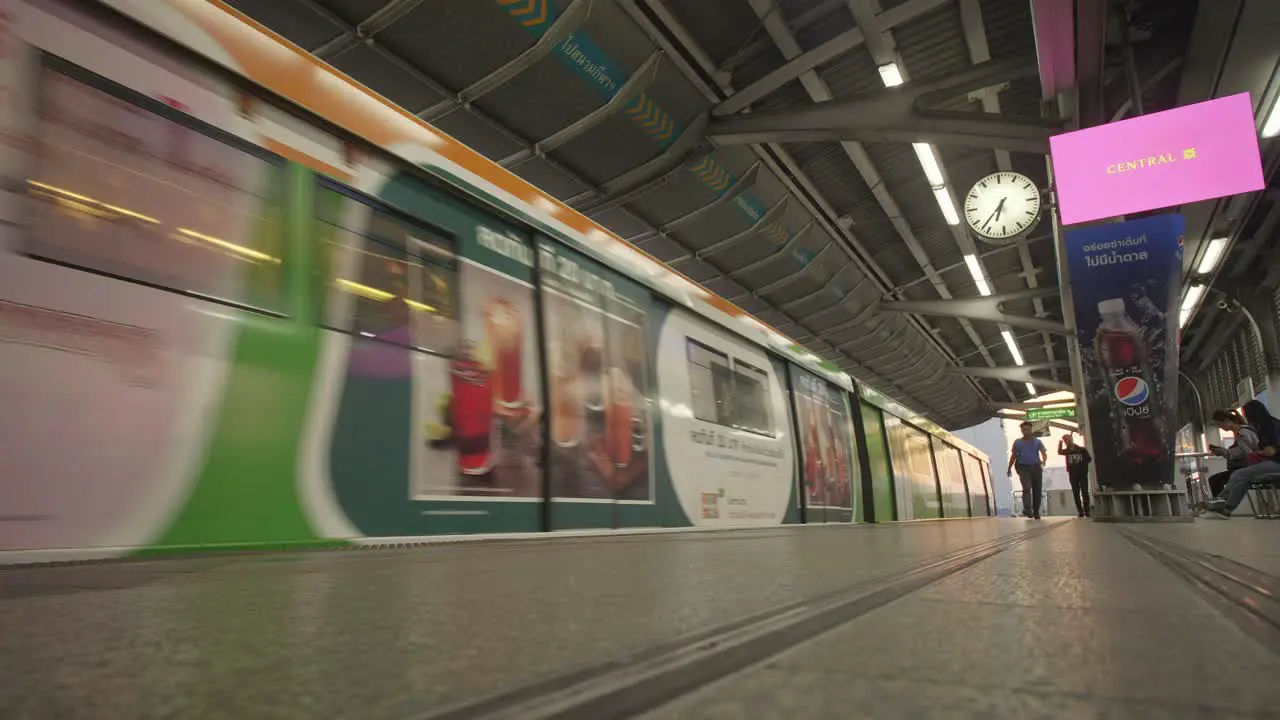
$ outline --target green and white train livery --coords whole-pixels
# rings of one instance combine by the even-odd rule
[[[882,424],[881,399],[860,399],[850,378],[634,250],[480,158],[216,4],[158,0],[84,2],[0,0],[0,89],[11,99],[0,116],[0,562],[103,558],[185,550],[302,547],[402,541],[429,536],[626,528],[759,526],[868,519],[894,519],[893,470]],[[932,443],[964,457],[957,463],[959,502],[936,477],[937,496],[903,517],[988,515],[981,454],[931,427]]]

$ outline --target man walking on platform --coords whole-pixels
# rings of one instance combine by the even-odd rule
[[[1011,478],[1015,464],[1021,484],[1024,516],[1040,519],[1043,482],[1043,469],[1047,459],[1047,451],[1040,439],[1034,436],[1032,424],[1027,420],[1020,424],[1022,437],[1014,441],[1008,464],[1007,473]]]
[[[1087,449],[1082,446],[1075,444],[1073,432],[1064,436],[1058,447],[1059,454],[1065,456],[1065,462],[1073,495],[1078,512],[1078,517],[1085,517],[1091,514],[1088,477],[1088,467],[1092,459]]]

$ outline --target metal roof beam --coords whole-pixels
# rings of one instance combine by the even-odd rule
[[[837,242],[840,247],[860,269],[886,291],[892,286],[892,281],[854,234],[834,221],[837,215],[820,192],[785,150],[778,145],[758,146],[752,148],[763,162],[776,173],[779,179]],[[651,18],[636,7],[641,0],[619,0],[620,4],[654,43],[666,50],[682,73],[713,103],[719,99],[707,79],[714,75],[719,86],[727,90],[727,85],[713,67],[698,61],[701,72],[696,71],[691,62],[684,61],[680,48],[671,39],[672,33],[664,33]],[[952,361],[956,354],[921,317],[912,317],[909,322],[929,345],[929,349]],[[862,162],[854,161],[879,199],[887,196],[873,166],[862,150]],[[784,55],[791,57],[802,54],[783,22],[781,34],[771,33],[770,39],[775,46],[790,39],[791,49],[784,49]],[[968,380],[968,385],[979,398],[987,397],[987,391],[976,380]],[[906,4],[894,9],[892,13],[920,10],[917,0],[909,0]],[[886,380],[881,387],[896,388],[895,394],[910,400],[915,394],[906,392]],[[890,214],[891,221],[904,226],[911,239],[910,229],[896,211]],[[706,55],[695,48],[691,48],[691,55],[695,60]],[[842,143],[854,155],[850,148],[862,149],[855,143]],[[763,14],[771,14],[767,7]]]
[[[990,61],[991,55],[979,0],[960,0],[961,19],[971,64],[976,65]],[[1065,76],[1070,85],[1074,85],[1074,37],[1072,33],[1074,25],[1068,22],[1069,31],[1064,38],[1060,32],[1055,37],[1059,45],[1052,46],[1059,54],[1064,48],[1067,55],[1065,66],[1061,57],[1051,58],[1047,62],[1055,63],[1053,72],[1069,73]],[[1024,280],[1029,290],[1039,287],[1038,273],[1026,242],[1018,242],[1016,246]],[[1001,111],[999,92],[1000,86],[992,86],[982,90],[981,105],[984,113],[999,115]],[[1050,8],[1057,7],[1060,14],[1064,11],[1069,22],[1073,0],[1049,0],[1049,2],[1033,3],[1033,24],[1035,23],[1034,14],[1041,12],[1042,6]],[[994,153],[997,169],[1007,172],[1012,170],[1012,162],[1009,151],[997,148]],[[1052,362],[1057,360],[1051,335],[1042,332],[1041,341],[1047,360]],[[1045,58],[1039,36],[1037,36],[1037,57],[1043,86],[1045,75],[1044,64]],[[1047,312],[1042,298],[1035,297],[1032,303],[1037,317],[1047,317]],[[1059,375],[1054,370],[1053,377],[1056,381]]]
[[[1076,62],[1074,0],[1031,0],[1031,13],[1037,52],[1037,62],[1043,100],[1048,101],[1076,87]],[[973,0],[962,0],[962,4]]]
[[[903,81],[908,83],[906,92],[915,96],[910,106],[923,115],[923,107],[938,99],[945,100],[970,89],[965,84],[987,79],[984,72],[923,81],[911,78],[909,71],[899,54],[892,28],[882,25],[877,16],[881,6],[878,0],[846,0],[846,4],[854,20],[867,36],[867,46],[877,66],[895,64]],[[985,348],[982,339],[968,319],[960,319],[959,324],[971,343],[978,348],[988,365],[995,365],[995,360]],[[977,248],[968,232],[957,226],[951,226],[950,231],[962,255],[977,254]],[[942,298],[950,299],[952,294],[938,273],[938,280],[933,283]],[[890,214],[891,221],[897,226],[909,228],[904,218]],[[886,212],[892,207],[897,215],[901,214],[892,198],[888,197]],[[945,165],[938,163],[949,189],[950,184]],[[864,152],[851,152],[850,156],[858,166],[859,156]],[[1013,397],[1013,390],[1002,382],[1002,388],[1008,396]],[[878,177],[867,179],[871,187],[881,184]],[[918,254],[914,252],[918,258],[927,256],[922,247]],[[922,264],[927,276],[931,275],[930,268]],[[885,91],[893,92],[903,90],[902,86]],[[879,188],[887,198],[887,189]],[[940,338],[940,327],[934,331]],[[877,184],[870,184],[873,178]]]
[[[983,297],[959,298],[925,301],[882,301],[878,306],[882,311],[914,313],[1006,323],[1012,326],[1069,336],[1074,332],[1064,324],[1041,318],[1028,317],[1006,313],[1002,309],[1002,303],[1010,301],[1057,294],[1058,288],[1046,287]]]
[[[813,25],[826,21],[828,16],[844,10],[845,0],[823,0],[818,4],[787,20],[788,27],[794,32],[799,32]],[[731,73],[737,68],[762,54],[774,49],[771,39],[764,37],[758,37],[744,45],[720,64],[720,69]]]
[[[927,143],[937,146],[957,146],[1045,155],[1048,151],[1048,138],[1061,130],[1019,120],[1003,119],[973,119],[972,112],[963,118],[902,118],[896,122],[872,126],[858,119],[825,127],[805,127],[813,123],[804,117],[740,121],[712,125],[708,133],[720,145],[835,142],[850,141],[862,143]]]
[[[607,102],[568,126],[535,144],[532,148],[520,151],[498,162],[501,166],[508,168],[516,167],[536,157],[540,157],[574,139],[616,114],[652,84],[655,79],[660,57],[655,51]]]
[[[877,91],[849,101],[820,101],[816,106],[802,109],[755,113],[748,116],[712,119],[708,132],[720,144],[773,142],[857,140],[887,142],[928,142],[944,145],[950,144],[1047,154],[1049,136],[1061,131],[1061,126],[1041,119],[1010,116],[977,116],[973,113],[929,110],[927,104],[969,92],[980,90],[1015,77],[1034,74],[1034,59],[1018,58],[1013,60],[985,62],[952,76],[932,80],[914,81],[908,85]]]
[[[423,0],[391,0],[354,26],[348,27],[345,22],[339,24],[346,30],[343,34],[325,43],[311,52],[321,59],[331,60],[366,42],[420,5]]]
[[[844,32],[812,49],[792,56],[781,66],[760,79],[735,93],[715,108],[713,112],[718,116],[734,114],[782,87],[865,42],[862,29],[854,28]],[[878,28],[888,29],[917,17],[951,1],[947,0],[909,0],[876,16]],[[783,27],[790,36],[790,28]]]
[[[1013,382],[1025,382],[1057,390],[1073,390],[1073,385],[1033,374],[1033,370],[1047,370],[1062,367],[1063,363],[1039,363],[1020,366],[979,367],[975,366],[955,366],[946,368],[948,373],[988,379],[1003,380]]]
[[[842,148],[873,194],[885,214],[941,297],[950,298],[952,294],[942,277],[935,271],[927,254],[880,175],[878,170],[863,146],[856,142],[849,141],[840,143]],[[761,19],[768,34],[784,57],[795,58],[804,55],[792,32],[773,11],[769,0],[748,0],[757,17]],[[806,92],[815,103],[825,106],[835,98],[826,83],[811,69],[800,74],[799,78]],[[974,345],[981,347],[981,341],[971,324],[961,319],[961,325]],[[921,321],[917,321],[922,332],[934,333],[930,337],[940,345],[945,345],[932,327]],[[879,27],[888,28],[894,23],[882,18]],[[974,390],[981,395],[986,394],[974,383]],[[995,362],[984,350],[984,355],[989,363]],[[899,8],[905,8],[913,3],[907,2]],[[863,249],[863,255],[871,256]]]
[[[1075,46],[1076,69],[1075,86],[1078,109],[1075,117],[1077,127],[1086,128],[1105,123],[1105,81],[1106,65],[1105,61],[1108,0],[1077,0],[1075,11]],[[1222,0],[1215,0],[1202,5],[1222,4]]]

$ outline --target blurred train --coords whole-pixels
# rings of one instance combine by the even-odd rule
[[[631,528],[720,527],[918,519],[993,514],[986,456],[873,391],[479,155],[226,7],[202,0],[0,0],[0,403],[0,562],[98,558],[190,550],[388,543],[439,535]]]

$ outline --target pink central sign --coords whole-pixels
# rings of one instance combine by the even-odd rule
[[[1264,183],[1252,104],[1248,93],[1243,93],[1049,138],[1061,223],[1068,225],[1263,189]]]

